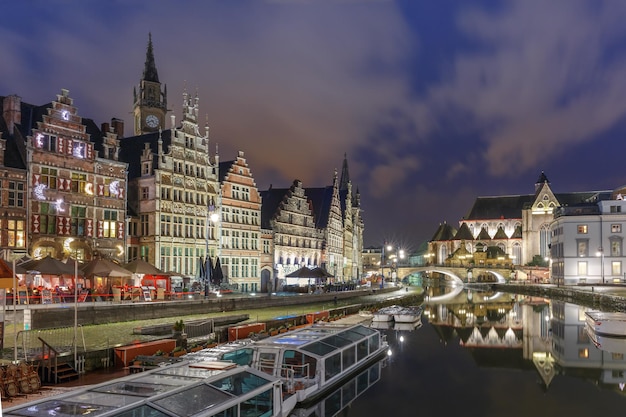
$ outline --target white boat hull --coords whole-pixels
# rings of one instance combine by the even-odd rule
[[[593,343],[598,349],[611,353],[615,353],[626,354],[626,337],[616,337],[604,336],[596,334],[587,324],[586,329],[588,334]]]
[[[591,311],[586,313],[586,323],[593,332],[599,335],[605,335],[622,337],[626,337],[626,313],[612,312],[601,312]]]
[[[375,322],[389,322],[394,320],[394,316],[390,314],[382,314],[374,313],[372,320]]]

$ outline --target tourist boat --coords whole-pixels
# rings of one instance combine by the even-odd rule
[[[401,307],[398,311],[394,313],[393,318],[396,323],[412,323],[417,321],[421,319],[421,316],[423,312],[423,308],[420,306],[411,306],[409,307]]]
[[[626,354],[626,337],[615,337],[600,335],[594,332],[588,324],[585,325],[587,333],[595,347],[601,350],[611,353]]]
[[[342,415],[343,410],[348,410],[351,404],[380,380],[383,365],[386,361],[388,357],[383,357],[353,378],[343,383],[342,386],[327,394],[321,399],[308,407],[296,407],[289,415],[289,417],[314,417],[323,416],[328,417]],[[350,414],[346,411],[345,415]]]
[[[283,381],[283,400],[287,408],[294,407],[298,404],[305,405],[319,398],[373,362],[386,354],[388,347],[385,337],[379,331],[359,324],[353,325],[330,323],[319,323],[306,327],[249,343],[231,350],[221,347],[221,352],[217,352],[212,349],[206,349],[186,355],[187,360],[205,362],[213,359],[230,362],[257,369]]]
[[[400,311],[402,307],[395,305],[391,305],[393,306],[384,307],[380,309],[373,313],[373,317],[372,320],[376,322],[388,322],[394,320],[394,315]]]
[[[46,416],[65,417],[91,415],[100,417],[117,416],[195,416],[202,417],[237,416],[286,417],[293,408],[286,408],[282,396],[282,380],[253,368],[238,366],[232,363],[217,361],[189,363],[185,361],[128,376],[104,383],[86,387],[11,408],[5,409],[2,415],[13,417],[30,417]]]
[[[599,335],[608,335],[613,336],[626,337],[626,313],[614,312],[586,311],[586,322],[593,332]]]

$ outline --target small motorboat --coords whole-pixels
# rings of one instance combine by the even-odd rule
[[[604,335],[622,337],[626,337],[626,313],[616,312],[586,311],[586,322],[592,332],[598,335]]]
[[[398,311],[394,315],[394,321],[397,323],[412,323],[420,320],[424,309],[420,306],[411,306],[409,307],[403,307]]]

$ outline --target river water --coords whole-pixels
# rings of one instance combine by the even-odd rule
[[[422,415],[477,416],[489,417],[566,416],[623,415],[626,409],[626,339],[613,341],[610,351],[597,348],[586,333],[584,313],[588,308],[557,300],[503,293],[481,292],[436,287],[425,289],[427,295],[421,322],[407,329],[395,328],[393,323],[386,329],[381,329],[388,339],[391,354],[380,363],[349,382],[327,399],[309,410],[299,410],[299,415],[330,417],[335,415],[364,417],[373,416],[397,417]]]

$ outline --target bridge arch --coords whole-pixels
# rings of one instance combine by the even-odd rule
[[[464,285],[467,281],[467,277],[468,269],[464,267],[449,267],[432,265],[434,266],[408,267],[402,267],[398,268],[398,275],[403,278],[415,273],[436,272],[449,277],[449,279],[453,285]],[[510,274],[510,269],[504,269],[500,270],[492,268],[478,268],[474,267],[473,270],[475,276],[478,274],[490,274],[494,276],[497,283],[506,283],[506,278],[505,274]]]

